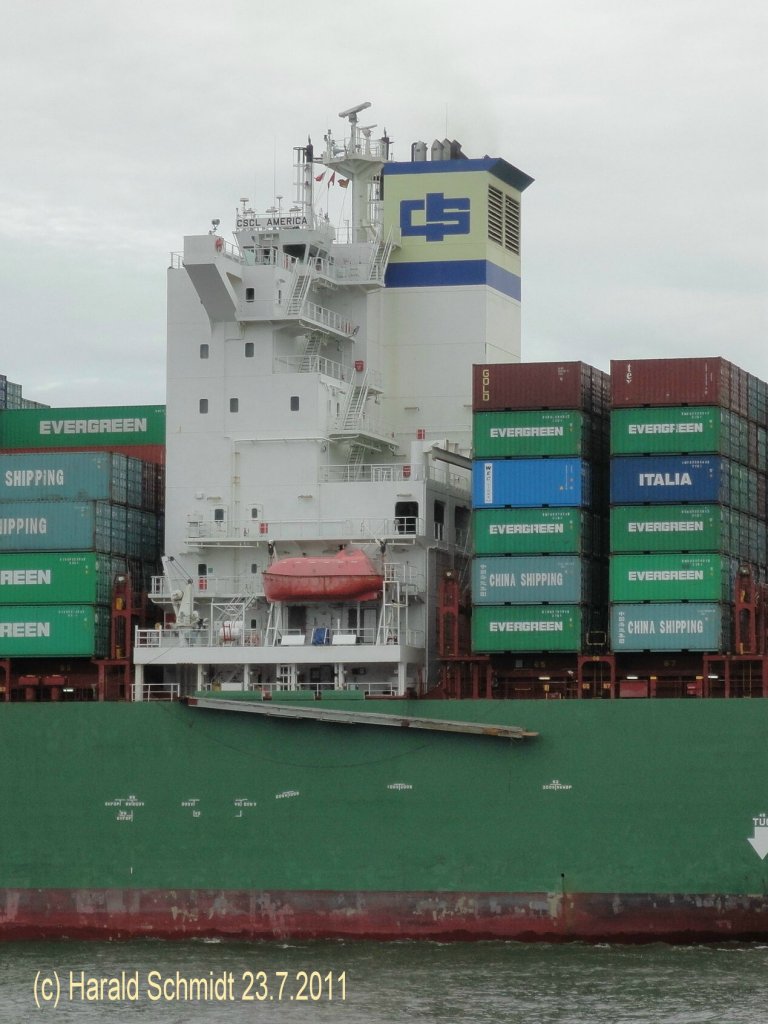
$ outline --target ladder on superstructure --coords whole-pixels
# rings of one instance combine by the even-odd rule
[[[305,348],[301,358],[300,367],[300,372],[313,372],[317,367],[317,361],[324,339],[319,332],[313,331],[308,334]]]
[[[383,281],[393,246],[390,233],[385,241],[380,241],[376,244],[370,266],[370,279],[373,281]]]
[[[290,318],[299,316],[303,308],[313,277],[313,272],[310,265],[297,263],[294,267],[292,283],[286,306],[286,313]]]
[[[344,411],[342,416],[341,423],[342,429],[347,430],[353,430],[359,427],[364,407],[368,397],[369,391],[369,387],[366,376],[362,383],[353,385],[348,393]]]
[[[385,563],[383,567],[384,573],[384,579],[382,591],[382,604],[377,629],[376,644],[393,644],[404,643],[406,639],[401,633],[403,629],[407,630],[407,607],[408,601],[407,586],[404,581],[402,566],[394,563]],[[403,609],[405,609],[405,623],[403,619]]]

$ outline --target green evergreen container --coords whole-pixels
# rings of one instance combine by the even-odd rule
[[[610,547],[612,552],[714,551],[759,564],[766,562],[766,528],[762,520],[722,505],[711,504],[699,505],[683,505],[614,506],[610,513]]]
[[[491,606],[477,606],[472,611],[472,649],[476,652],[578,651],[582,649],[582,608],[578,605],[506,605],[501,607]]]
[[[473,444],[475,458],[531,457],[579,455],[588,458],[595,458],[601,442],[600,421],[576,410],[534,410],[526,411],[476,412],[473,417]]]
[[[0,553],[0,605],[47,604],[110,604],[114,575],[126,572],[126,561],[95,552],[71,553],[49,552]]]
[[[749,462],[750,434],[748,421],[725,409],[715,407],[681,406],[677,407],[654,407],[614,409],[611,414],[611,453],[615,455],[634,454],[699,453],[715,453],[740,462]]]
[[[89,605],[23,605],[5,607],[0,618],[0,658],[29,657],[95,656],[104,657],[108,653],[109,641],[109,610]]]
[[[652,554],[619,554],[611,556],[609,571],[610,602],[675,601],[727,601],[732,598],[733,584],[738,562],[725,556],[712,553],[656,553]]]
[[[476,554],[535,554],[558,553],[593,554],[599,551],[604,530],[600,528],[604,521],[593,514],[577,508],[533,508],[476,509],[473,514],[474,548]]]
[[[633,551],[722,551],[723,537],[723,507],[715,504],[693,505],[658,505],[634,505],[614,506],[610,512],[610,546],[612,552]]]
[[[109,406],[99,407],[43,408],[0,412],[0,449],[58,449],[70,447],[156,446],[165,444],[165,406]]]

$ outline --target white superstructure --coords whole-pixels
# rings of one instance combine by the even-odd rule
[[[424,143],[414,144],[408,162],[392,161],[390,139],[358,123],[367,102],[342,113],[350,134],[343,142],[326,133],[322,153],[309,144],[296,150],[293,203],[277,196],[269,209],[259,212],[244,198],[235,214],[234,244],[221,237],[216,220],[210,233],[185,238],[183,257],[174,257],[168,275],[166,574],[153,582],[159,629],[138,632],[136,651],[136,696],[207,689],[355,688],[381,694],[423,692],[434,680],[436,582],[442,570],[461,565],[469,551],[472,363],[520,360],[519,194],[532,179],[500,159],[467,160],[456,143],[434,143],[430,161]],[[328,557],[359,546],[384,577],[381,600],[267,602],[262,573],[272,563],[288,557]],[[344,190],[344,229],[337,229],[316,209],[329,188]]]

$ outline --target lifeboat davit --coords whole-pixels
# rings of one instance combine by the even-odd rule
[[[263,574],[265,596],[269,602],[301,601],[310,602],[347,600],[364,601],[376,599],[382,593],[383,577],[363,551],[343,549],[333,556],[319,557],[295,557],[282,559],[273,563]]]

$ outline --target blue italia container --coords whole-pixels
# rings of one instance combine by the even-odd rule
[[[721,501],[722,461],[718,455],[700,456],[660,456],[616,457],[611,460],[611,503],[616,504],[675,502],[716,502]]]
[[[584,460],[575,458],[554,458],[550,459],[522,459],[476,460],[473,464],[473,508],[559,506],[581,507],[590,505],[589,466]]]

